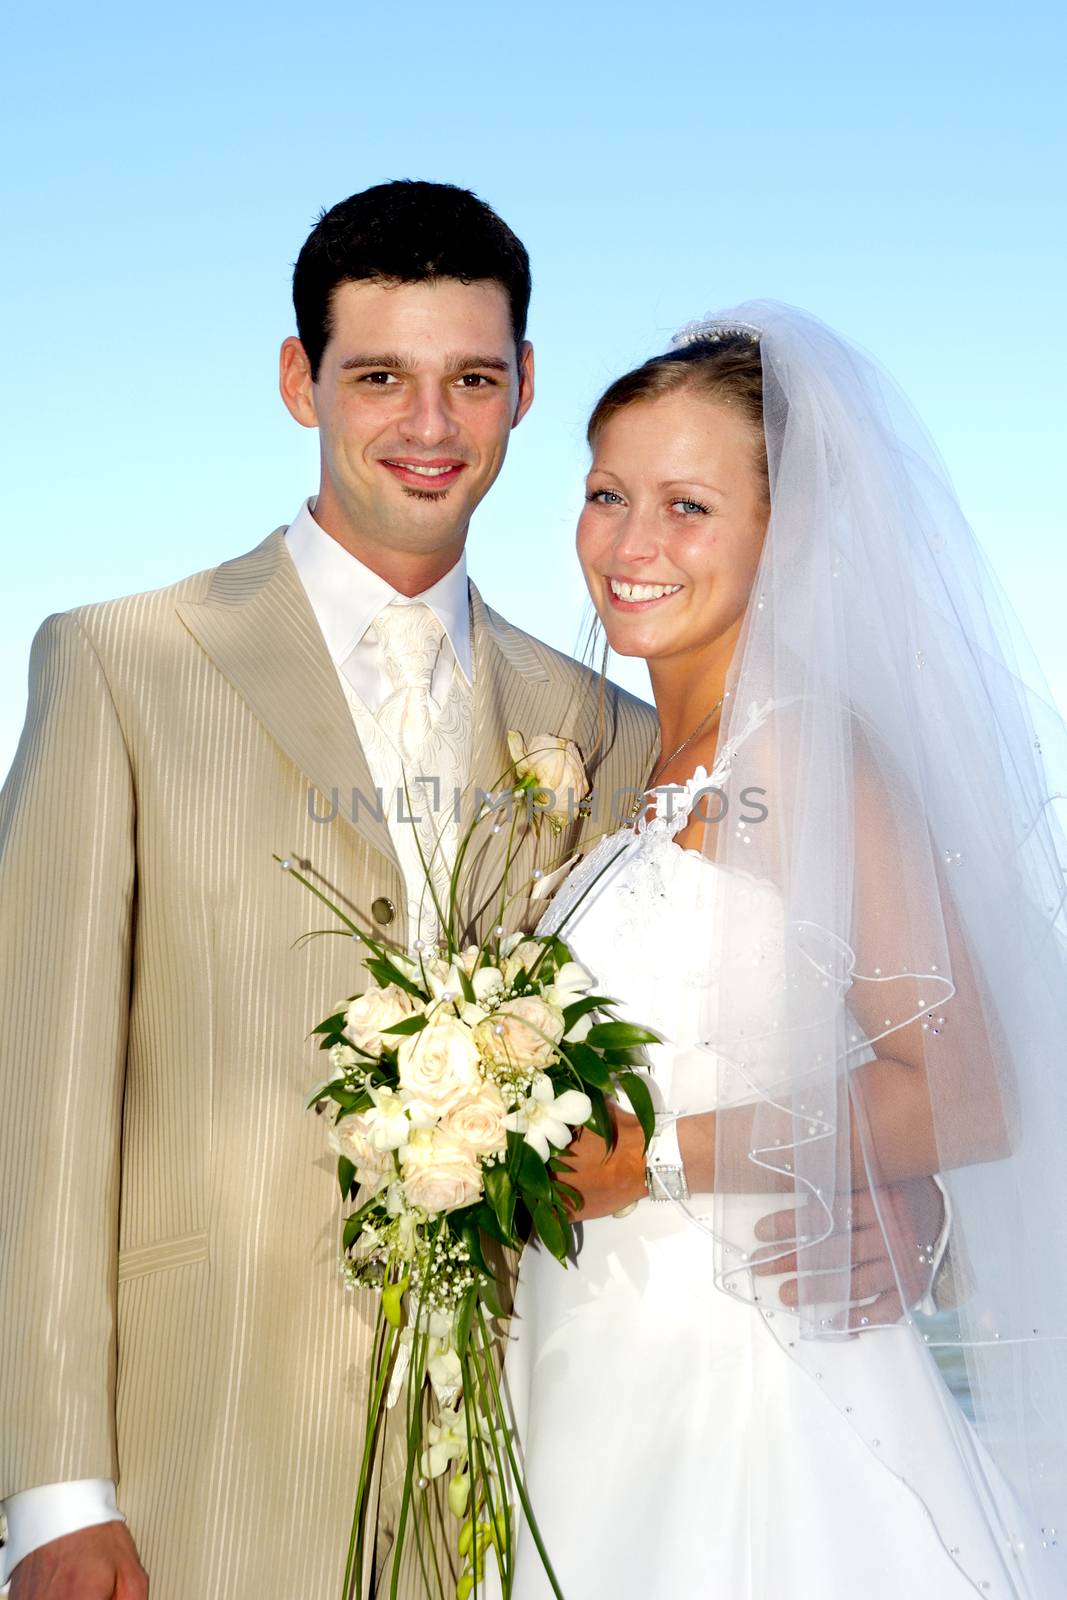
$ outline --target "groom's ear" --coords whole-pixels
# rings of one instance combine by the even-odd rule
[[[518,398],[512,424],[512,429],[517,426],[529,409],[534,397],[534,353],[532,343],[526,339],[518,350],[518,377],[519,381]]]
[[[287,408],[296,421],[305,427],[312,428],[319,426],[314,401],[311,366],[301,341],[293,335],[283,341],[280,352],[279,375],[280,393]]]

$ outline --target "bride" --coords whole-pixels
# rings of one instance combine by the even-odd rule
[[[608,645],[648,661],[661,728],[661,757],[634,816],[603,838],[566,882],[538,931],[559,931],[625,1014],[661,1032],[648,1068],[660,1115],[647,1161],[635,1119],[620,1105],[613,1151],[585,1131],[566,1157],[582,1199],[577,1260],[566,1270],[534,1248],[522,1260],[506,1368],[534,1509],[566,1600],[697,1597],[810,1600],[1048,1596],[1067,1592],[1056,1518],[1067,1515],[1064,1405],[1067,1256],[1061,1183],[1067,1025],[1063,851],[1046,772],[1064,756],[1060,719],[1022,686],[994,588],[935,455],[895,389],[870,361],[804,313],[761,302],[684,330],[671,350],[610,385],[589,423],[593,456],[577,550]],[[959,1333],[898,1310],[913,1272],[889,1223],[894,1185],[936,1174],[949,1199]],[[902,1291],[851,1300],[848,1286],[873,1220]],[[973,1421],[948,1392],[932,1353],[939,1342],[958,1342],[966,1362]],[[530,1539],[520,1546],[515,1600],[539,1600],[551,1592]]]

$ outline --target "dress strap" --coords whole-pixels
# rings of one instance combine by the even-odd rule
[[[711,772],[701,764],[684,784],[664,784],[646,792],[655,798],[655,807],[650,816],[647,809],[636,822],[635,829],[640,834],[652,826],[658,831],[665,829],[671,838],[685,827],[698,795],[722,787],[728,779],[738,750],[768,719],[774,710],[783,702],[769,699],[762,703],[753,702],[749,707],[744,722],[736,734],[732,734],[718,749]]]

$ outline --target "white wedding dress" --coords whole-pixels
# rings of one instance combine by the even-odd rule
[[[1018,1596],[1011,1561],[977,1504],[972,1484],[978,1476],[1003,1507],[1007,1499],[985,1454],[912,1329],[902,1325],[843,1340],[817,1341],[819,1372],[789,1354],[797,1324],[778,1299],[779,1278],[763,1278],[734,1296],[714,1285],[712,1240],[670,1204],[644,1200],[626,1217],[597,1219],[581,1227],[577,1264],[564,1269],[543,1250],[529,1247],[523,1256],[505,1371],[519,1432],[532,1504],[566,1600],[888,1600]],[[755,1022],[774,1004],[780,906],[772,886],[724,869],[673,842],[696,792],[725,775],[699,771],[667,815],[604,840],[567,880],[540,927],[550,932],[585,894],[563,937],[595,977],[597,991],[620,999],[619,1014],[658,1030],[667,1042],[649,1052],[664,1105],[685,1108],[685,1075],[708,1065],[694,1050],[698,1012],[706,1017],[707,985],[720,983],[750,998]],[[544,1600],[552,1594],[526,1527],[521,1528],[514,1600]],[[706,874],[715,874],[714,896],[728,896],[729,949],[709,947]],[[912,1461],[920,1482],[937,1484],[937,1515],[899,1466]],[[765,1194],[750,1197],[752,1223],[783,1202]]]

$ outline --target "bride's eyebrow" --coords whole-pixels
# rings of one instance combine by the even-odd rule
[[[665,480],[660,483],[659,487],[665,490],[673,488],[694,487],[700,488],[724,498],[728,497],[727,492],[717,486],[694,477],[690,478]]]

